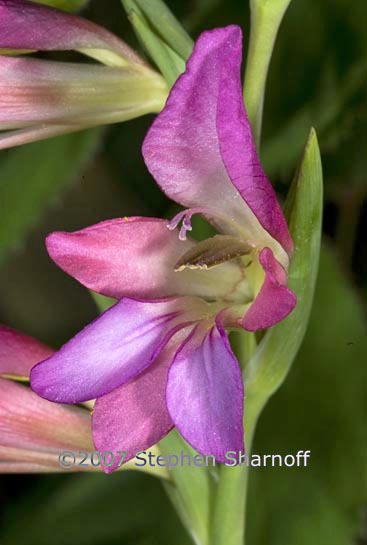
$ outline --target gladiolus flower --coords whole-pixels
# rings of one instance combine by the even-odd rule
[[[51,258],[65,271],[92,290],[120,300],[50,357],[33,368],[30,379],[33,390],[46,399],[70,404],[97,397],[93,417],[93,435],[96,448],[101,450],[125,449],[130,457],[158,441],[174,426],[191,445],[204,455],[214,455],[219,462],[225,462],[226,451],[243,451],[243,383],[239,365],[231,349],[226,332],[236,328],[254,331],[270,327],[286,317],[296,304],[295,296],[287,287],[287,270],[292,250],[292,240],[274,192],[259,162],[242,98],[241,79],[242,36],[239,27],[231,26],[204,33],[198,40],[185,72],[174,85],[164,109],[155,120],[143,143],[143,155],[148,168],[166,195],[187,208],[169,222],[159,219],[135,217],[107,221],[74,233],[56,232],[47,237],[47,247]],[[201,214],[217,228],[219,234],[200,243],[187,237],[193,214]]]
[[[103,28],[78,16],[70,14],[26,0],[0,0],[0,51],[17,50],[21,52],[37,50],[46,51],[75,50],[103,63],[84,64],[79,62],[56,62],[25,57],[0,56],[0,131],[8,131],[0,134],[0,149],[6,148],[98,125],[119,122],[150,113],[158,112],[162,109],[168,92],[166,84],[162,77],[141,60],[139,56],[118,38]]]

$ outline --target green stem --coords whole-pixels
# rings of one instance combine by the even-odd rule
[[[239,545],[244,543],[244,532],[243,513],[245,509],[246,494],[244,492],[247,487],[248,469],[245,464],[237,467],[223,466],[220,469],[220,477],[217,490],[215,510],[213,524],[212,545]]]
[[[241,545],[245,543],[245,517],[249,471],[249,467],[245,462],[244,464],[235,467],[223,465],[220,469],[220,476],[217,491],[213,524],[213,528],[212,541],[213,545]],[[246,398],[245,433],[246,457],[250,458],[251,449],[255,425],[254,425],[262,409],[256,407],[255,403],[252,409],[252,411]]]
[[[251,25],[249,46],[246,67],[244,87],[244,98],[246,107],[253,130],[256,145],[259,150],[260,143],[262,119],[264,97],[267,74],[278,30],[285,12],[291,0],[250,0],[251,14]]]
[[[212,541],[213,545],[239,545],[244,543],[245,537],[245,517],[249,468],[245,463],[235,467],[223,465],[220,469],[220,474],[216,497],[213,527],[213,537]],[[255,334],[246,332],[243,336],[243,348],[242,350],[243,368],[246,368],[245,363],[250,361],[257,348]],[[254,429],[252,415],[246,398],[246,407],[244,420],[246,455],[250,456],[251,447]]]

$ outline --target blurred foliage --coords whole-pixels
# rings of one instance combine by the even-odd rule
[[[362,390],[366,348],[361,303],[367,287],[365,234],[367,230],[366,179],[367,110],[365,97],[365,0],[294,0],[281,27],[270,70],[265,102],[263,152],[264,164],[279,193],[285,195],[311,124],[317,129],[323,161],[326,193],[324,231],[329,243],[322,257],[314,308],[304,344],[287,381],[269,403],[259,423],[254,450],[259,453],[288,453],[311,449],[309,468],[264,468],[251,471],[248,522],[248,536],[250,545],[298,544],[346,545],[367,543],[367,530],[362,528],[362,504],[367,502],[366,491],[362,489],[363,458],[367,448],[363,434],[367,419]],[[53,229],[75,229],[113,216],[134,215],[169,216],[172,206],[149,177],[141,156],[141,142],[152,118],[148,117],[109,128],[102,147],[97,133],[82,133],[0,153],[0,320],[35,335],[57,346],[97,314],[88,293],[49,262],[44,249],[44,236]],[[4,476],[0,499],[6,506],[1,519],[4,527],[1,543],[8,545],[38,544],[159,545],[189,542],[159,483],[150,477],[131,474],[36,477]],[[167,2],[194,39],[203,29],[235,23],[243,27],[246,48],[249,22],[248,2],[235,0],[173,0]],[[119,0],[92,1],[86,6],[85,14],[140,48]],[[86,2],[60,2],[66,8],[78,8]]]
[[[127,473],[115,473],[110,476],[100,475],[52,476],[45,487],[45,479],[40,479],[40,488],[33,497],[24,498],[19,504],[15,512],[11,507],[6,510],[7,527],[2,536],[2,545],[15,545],[26,543],[30,545],[107,545],[170,545],[174,543],[178,545],[190,545],[188,538],[181,530],[181,526],[166,497],[159,481],[152,477],[148,477],[132,472]],[[166,510],[170,513],[170,517],[165,517],[162,525],[162,515]],[[47,497],[47,502],[42,503],[43,497]]]
[[[63,189],[81,174],[88,161],[95,153],[101,134],[101,129],[96,129],[64,136],[10,150],[0,156],[0,201],[1,205],[0,224],[0,263],[9,251],[18,247],[23,241],[25,236],[35,225],[46,208],[52,204]]]
[[[85,7],[89,0],[37,0],[38,4],[39,3],[43,4],[66,11],[76,11],[81,9]],[[32,1],[36,1],[36,0],[32,0]]]

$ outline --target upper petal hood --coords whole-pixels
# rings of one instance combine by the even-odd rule
[[[269,246],[280,261],[286,266],[289,262],[286,252],[291,253],[292,243],[287,226],[274,192],[262,168],[257,155],[248,119],[243,104],[240,69],[242,54],[242,37],[240,28],[235,25],[203,33],[196,43],[194,51],[187,64],[186,72],[178,79],[171,92],[165,108],[157,117],[148,133],[143,146],[143,155],[148,168],[166,194],[186,207],[206,207],[220,218],[224,216],[239,227],[243,235],[255,242],[260,247]]]
[[[241,269],[233,263],[227,263],[208,271],[190,270],[175,272],[175,263],[196,243],[192,240],[179,241],[177,230],[171,231],[167,229],[167,221],[153,218],[132,217],[107,221],[73,233],[55,232],[47,237],[47,249],[52,259],[65,271],[87,287],[105,295],[116,298],[127,297],[149,298],[164,297],[175,295],[194,295],[209,298],[225,297],[242,279]]]
[[[31,369],[35,364],[51,355],[54,351],[52,349],[29,336],[25,335],[3,325],[0,325],[0,375],[14,375],[28,377]]]
[[[81,50],[92,57],[100,58],[100,50],[110,53],[102,54],[105,64],[124,64],[128,61],[135,63],[142,63],[141,59],[130,48],[111,33],[98,25],[75,15],[63,12],[56,9],[25,0],[0,0],[0,49],[41,50]]]
[[[264,248],[259,255],[259,260],[265,274],[264,280],[260,290],[251,306],[246,313],[242,321],[242,325],[246,330],[253,331],[265,329],[274,325],[284,319],[293,309],[297,302],[295,294],[287,287],[287,277],[285,271],[275,258],[272,252],[269,248]]]

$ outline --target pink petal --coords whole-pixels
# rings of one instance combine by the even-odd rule
[[[52,259],[66,272],[75,278],[85,286],[95,291],[111,297],[120,298],[124,296],[143,298],[165,297],[175,295],[198,295],[209,298],[224,297],[241,279],[241,269],[231,262],[206,271],[196,270],[173,271],[175,264],[184,253],[195,244],[193,240],[179,241],[177,230],[173,231],[167,230],[167,221],[153,218],[131,217],[106,221],[74,233],[56,232],[47,237],[47,249]]]
[[[58,469],[54,467],[37,463],[30,462],[4,461],[0,459],[0,474],[10,473],[13,474],[19,474],[42,473],[52,473],[58,471],[63,471],[60,465]]]
[[[173,426],[172,422],[167,410],[165,395],[168,369],[182,337],[181,331],[177,340],[176,335],[153,364],[135,379],[97,400],[93,411],[93,437],[95,448],[101,452],[112,452],[123,451],[127,452],[125,462],[136,456],[137,452],[145,450],[149,448],[165,436]],[[109,472],[116,468],[116,463],[109,467],[105,467],[105,471]]]
[[[40,123],[69,124],[78,128],[82,125],[94,125],[100,123],[110,123],[129,118],[131,111],[135,116],[155,110],[158,102],[162,102],[165,95],[165,89],[159,78],[153,72],[143,71],[137,67],[119,68],[88,64],[56,62],[29,58],[0,57],[0,130],[6,130]]]
[[[98,25],[80,17],[32,2],[21,0],[0,0],[0,48],[4,49],[37,50],[66,50],[103,49],[112,51],[134,63],[141,63],[140,58],[125,44],[112,34]]]
[[[286,286],[287,280],[285,271],[275,258],[272,252],[269,248],[264,248],[259,255],[259,260],[265,273],[265,278],[262,286],[256,298],[243,318],[242,324],[245,329],[250,331],[254,331],[270,327],[282,320],[292,311],[297,302],[295,294]]]
[[[33,457],[31,452],[37,450],[46,455],[51,453],[57,466],[57,458],[56,454],[58,450],[67,449],[71,450],[86,449],[90,450],[92,446],[90,427],[91,421],[88,411],[79,408],[62,406],[45,400],[39,397],[27,387],[6,379],[0,379],[0,439],[1,459],[8,459],[7,450],[11,460],[26,461]],[[18,449],[17,453],[10,456],[11,449]],[[42,463],[41,454],[37,462]]]
[[[196,301],[185,298],[170,299],[153,302],[143,302],[125,298],[113,306],[80,332],[51,357],[35,366],[31,373],[31,386],[34,391],[46,399],[63,403],[76,403],[96,398],[106,394],[135,377],[151,364],[174,333],[189,319],[185,312],[195,305]]]
[[[219,322],[207,332],[199,326],[180,348],[169,370],[166,397],[168,410],[175,425],[186,440],[203,455],[214,455],[219,462],[226,462],[225,454],[231,451],[238,452],[244,450],[243,441],[243,385],[241,373],[238,363],[231,349],[227,336]]]
[[[165,109],[157,116],[143,144],[143,154],[148,168],[166,194],[186,207],[207,207],[219,220],[220,225],[228,231],[228,226],[224,227],[221,217],[226,215],[227,221],[234,222],[241,234],[261,247],[268,245],[287,265],[287,257],[282,247],[291,252],[292,245],[287,227],[274,192],[263,171],[258,159],[242,98],[240,68],[242,53],[242,37],[240,28],[235,25],[202,33],[195,46],[194,51],[188,62],[186,71],[177,81],[170,94]]]
[[[20,146],[29,143],[69,133],[77,132],[83,129],[77,125],[36,125],[38,126],[27,127],[27,128],[4,132],[0,132],[0,150],[7,149],[11,147]]]
[[[29,336],[25,335],[3,325],[0,325],[0,374],[16,375],[28,377],[31,369],[35,364],[51,355],[54,351],[50,348]]]

